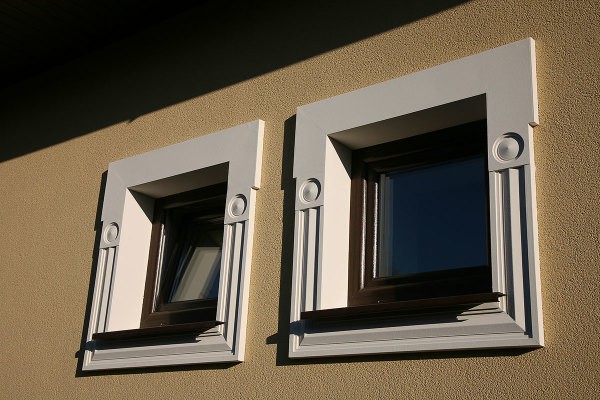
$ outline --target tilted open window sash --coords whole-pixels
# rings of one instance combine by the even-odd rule
[[[141,319],[141,327],[152,327],[204,321],[223,322],[215,320],[216,314],[222,254],[224,213],[227,184],[223,183],[159,199],[155,207],[147,275]]]

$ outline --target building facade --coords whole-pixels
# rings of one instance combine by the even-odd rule
[[[600,314],[595,296],[599,278],[599,194],[596,173],[600,165],[598,100],[600,89],[597,64],[600,57],[599,1],[553,2],[472,0],[423,5],[418,2],[307,2],[295,4],[203,4],[92,52],[2,89],[0,116],[2,158],[0,162],[1,235],[0,248],[0,351],[2,363],[0,398],[64,399],[79,398],[331,398],[595,398],[599,396],[600,348],[597,332]],[[435,350],[365,355],[349,354],[319,358],[289,357],[292,306],[297,183],[294,178],[298,107],[432,68],[528,38],[535,40],[538,122],[532,129],[537,197],[537,221],[544,346],[461,350]],[[258,120],[264,121],[258,189],[254,199],[254,224],[243,361],[92,371],[85,370],[84,361],[102,229],[102,211],[109,163]]]

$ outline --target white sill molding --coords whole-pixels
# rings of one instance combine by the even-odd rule
[[[534,40],[529,38],[402,77],[300,107],[297,111],[294,164],[296,184],[295,238],[289,357],[315,357],[345,355],[508,347],[539,347],[543,345],[543,333],[538,255],[533,140],[533,129],[538,123]],[[490,244],[493,291],[507,294],[497,303],[484,304],[463,313],[452,321],[431,318],[416,325],[401,319],[392,324],[363,324],[341,329],[330,326],[315,328],[300,320],[300,312],[347,307],[351,156],[354,150],[486,118],[487,124],[490,213]]]
[[[83,370],[95,370],[221,362],[242,362],[244,355],[256,191],[260,186],[262,150],[264,122],[259,120],[129,158],[111,163],[109,167],[102,213],[102,227],[96,276],[83,364]],[[148,259],[154,199],[225,181],[227,185],[223,249],[216,320],[226,322],[201,334],[195,339],[168,338],[152,341],[102,345],[91,339],[94,333],[134,329],[139,328]]]

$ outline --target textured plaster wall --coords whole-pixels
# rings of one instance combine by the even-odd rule
[[[600,165],[599,114],[599,1],[509,1],[475,0],[445,9],[341,46],[225,84],[211,81],[214,86],[177,102],[168,82],[186,80],[179,72],[203,68],[198,50],[207,51],[206,61],[219,66],[220,49],[242,52],[250,68],[261,63],[244,44],[253,29],[272,32],[272,40],[278,40],[276,16],[265,9],[242,24],[238,31],[219,32],[177,43],[164,43],[172,24],[163,26],[4,92],[0,103],[0,146],[10,148],[18,136],[36,134],[41,140],[52,139],[47,147],[3,159],[0,170],[0,399],[85,399],[318,398],[598,398],[600,373],[599,307],[599,210],[598,169]],[[530,36],[536,40],[540,126],[535,128],[540,256],[543,292],[546,347],[535,351],[485,351],[419,354],[293,362],[286,358],[293,223],[293,116],[298,106],[456,59]],[[149,370],[81,376],[77,368],[92,269],[102,175],[109,162],[259,118],[266,120],[262,184],[258,195],[246,361],[238,365]],[[165,105],[149,110],[139,105],[145,98],[164,99]],[[200,74],[190,75],[189,86],[204,86]],[[295,7],[277,11],[293,19]],[[68,140],[54,140],[69,131]],[[223,44],[241,42],[238,48]]]

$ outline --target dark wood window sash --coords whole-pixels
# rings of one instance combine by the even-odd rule
[[[486,121],[485,120],[359,150],[353,153],[351,184],[350,247],[349,257],[348,306],[355,306],[413,300],[421,296],[426,298],[441,297],[445,298],[452,293],[439,292],[443,287],[443,282],[450,279],[463,284],[465,293],[453,293],[462,294],[482,292],[491,292],[491,273],[488,248],[488,265],[472,268],[411,275],[399,277],[375,277],[377,242],[378,204],[379,176],[384,173],[401,169],[408,170],[427,165],[427,166],[480,154],[486,154]],[[419,302],[412,305],[419,306]]]
[[[201,201],[205,204],[208,212],[223,216],[225,205],[225,196],[227,188],[227,183],[218,184],[175,195],[162,198],[156,201],[155,206],[144,296],[140,321],[140,328],[145,329],[173,325],[180,325],[203,321],[214,322],[216,313],[217,299],[204,299],[174,302],[170,303],[166,301],[167,289],[172,286],[176,271],[171,270],[161,279],[156,279],[159,272],[159,255],[162,241],[163,217],[165,210]]]

